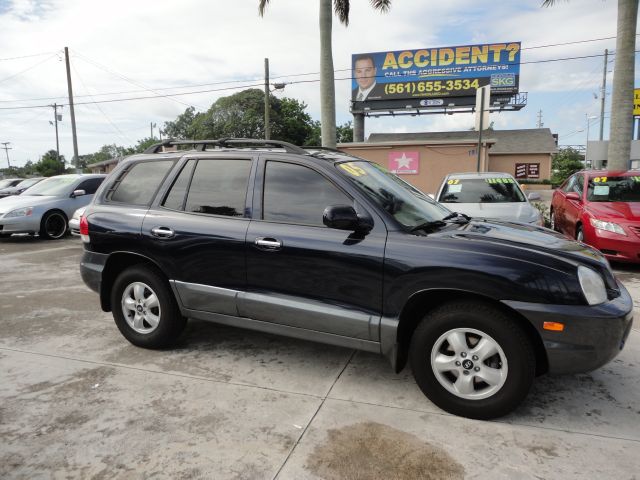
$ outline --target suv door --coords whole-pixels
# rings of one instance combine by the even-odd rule
[[[185,308],[193,310],[232,315],[237,315],[236,302],[236,292],[246,287],[245,239],[249,221],[247,210],[247,194],[252,164],[251,155],[229,153],[223,157],[215,156],[191,156],[182,160],[178,168],[179,172],[159,196],[145,217],[142,228],[143,244],[148,256],[157,262],[173,284]]]
[[[323,211],[329,205],[354,204],[354,199],[332,181],[329,175],[311,166],[289,159],[268,157],[260,160],[256,176],[256,191],[254,197],[254,216],[247,234],[247,293],[239,297],[239,311],[242,316],[275,323],[364,340],[379,341],[378,326],[382,311],[383,261],[387,231],[382,221],[374,215],[374,228],[367,234],[357,234],[351,231],[331,229],[323,224]],[[356,204],[357,213],[365,213],[362,207]]]

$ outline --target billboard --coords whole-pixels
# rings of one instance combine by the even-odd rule
[[[487,85],[491,85],[491,93],[509,95],[518,93],[521,42],[510,42],[398,51],[378,52],[352,55],[352,102],[371,102],[374,109],[376,101],[384,100],[423,99],[419,104],[426,106],[443,104],[439,99],[454,97],[474,97],[477,89]]]

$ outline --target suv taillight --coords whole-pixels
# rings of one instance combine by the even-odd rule
[[[80,233],[82,241],[86,243],[90,243],[89,230],[89,224],[87,219],[83,214],[80,219],[79,226]]]

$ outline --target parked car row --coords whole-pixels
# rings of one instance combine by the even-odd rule
[[[39,180],[17,195],[10,195],[0,199],[0,238],[9,236],[16,233],[38,234],[42,239],[60,239],[69,232],[69,220],[77,209],[85,206],[90,203],[94,194],[107,175],[101,174],[70,174],[56,176]]]

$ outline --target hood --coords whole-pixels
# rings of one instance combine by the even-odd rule
[[[616,220],[625,220],[629,222],[640,222],[640,202],[589,202],[586,206],[586,210],[598,219],[615,221]]]
[[[55,196],[40,196],[18,195],[11,196],[8,196],[0,199],[0,215],[7,213],[15,209],[43,204],[47,203],[59,198]]]
[[[454,236],[476,241],[485,242],[498,246],[517,248],[521,253],[527,250],[539,252],[550,256],[561,257],[572,263],[588,264],[609,271],[609,265],[604,256],[597,250],[585,244],[577,242],[551,230],[533,225],[525,225],[507,222],[473,220],[455,231]]]
[[[534,223],[538,221],[540,217],[538,210],[528,202],[502,202],[498,203],[449,203],[443,204],[450,210],[465,214],[472,217],[496,219],[503,221],[530,223]]]

